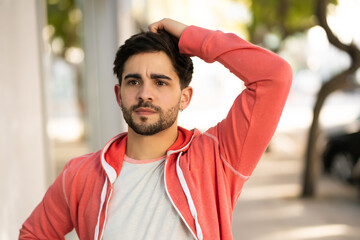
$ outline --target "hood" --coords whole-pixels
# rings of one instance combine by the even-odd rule
[[[108,176],[111,183],[114,183],[120,172],[125,154],[127,138],[127,133],[122,133],[112,138],[107,144],[106,144],[102,150],[101,157],[101,162],[104,169]],[[173,153],[182,151],[183,152],[187,151],[193,138],[201,133],[196,128],[190,131],[184,128],[178,126],[178,136],[176,140],[170,147],[167,151],[168,155]]]

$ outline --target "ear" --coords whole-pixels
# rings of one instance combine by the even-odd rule
[[[115,95],[117,102],[120,108],[121,108],[121,86],[118,84],[117,83],[114,87]]]
[[[181,93],[180,106],[180,110],[185,110],[183,109],[187,108],[191,101],[193,93],[193,88],[189,86],[185,88],[184,88]]]

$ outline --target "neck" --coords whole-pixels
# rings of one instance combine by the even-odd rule
[[[178,135],[177,124],[175,123],[171,127],[156,134],[148,136],[141,135],[136,133],[130,127],[128,130],[128,134],[126,150],[126,155],[131,158],[139,160],[152,159],[158,158],[164,156],[169,148],[176,140]]]

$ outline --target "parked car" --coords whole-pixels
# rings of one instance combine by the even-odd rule
[[[345,133],[329,136],[325,149],[323,153],[323,158],[324,170],[329,173],[341,179],[341,180],[353,183],[360,183],[360,130],[352,133]]]

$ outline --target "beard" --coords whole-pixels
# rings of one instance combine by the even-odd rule
[[[125,107],[121,101],[121,107],[123,114],[123,116],[128,126],[138,134],[148,136],[153,135],[171,127],[177,119],[180,103],[180,99],[177,104],[169,109],[165,112],[159,107],[151,104],[150,102],[145,102],[142,100],[136,105],[134,105],[129,108]],[[140,107],[144,107],[149,108],[155,111],[159,115],[159,119],[153,123],[147,123],[149,117],[141,116],[140,119],[141,123],[136,123],[133,118],[132,115],[133,112]]]

